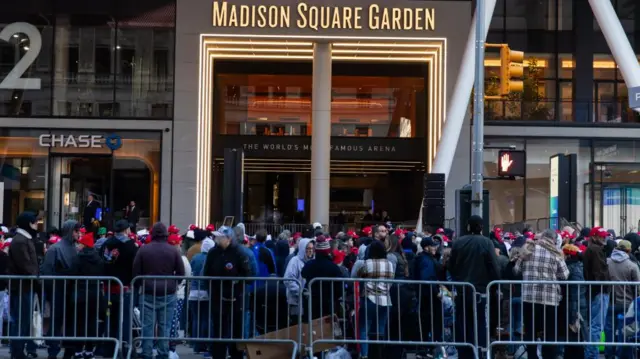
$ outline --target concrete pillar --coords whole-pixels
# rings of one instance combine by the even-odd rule
[[[310,223],[318,222],[322,224],[329,224],[330,176],[330,151],[331,129],[331,86],[332,74],[331,43],[314,43],[312,94],[312,133],[311,156],[311,184]]]
[[[573,105],[575,122],[592,122],[595,117],[593,104],[594,98],[594,75],[593,71],[594,49],[593,38],[594,40],[594,25],[593,27],[594,15],[590,8],[585,2],[573,8],[574,15],[573,20],[574,44],[574,61],[575,65],[573,73],[574,85],[574,100]]]

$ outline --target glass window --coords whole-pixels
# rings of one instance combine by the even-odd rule
[[[109,117],[120,116],[114,104],[114,69],[115,31],[113,17],[115,0],[107,0],[99,3],[61,1],[57,3],[56,12],[55,48],[54,63],[54,116],[91,117]]]
[[[311,109],[312,80],[310,63],[289,64],[285,67],[277,63],[272,66],[263,64],[254,71],[242,62],[216,62],[216,102],[215,117],[219,134],[238,135],[301,136],[311,135],[312,118]],[[424,137],[426,128],[426,110],[424,105],[427,101],[421,65],[394,65],[333,63],[331,136],[366,137]]]
[[[115,55],[116,89],[116,102],[119,106],[120,116],[125,117],[168,117],[172,116],[173,90],[173,64],[175,16],[175,2],[148,0],[136,0],[138,1],[120,2],[118,8],[118,29]],[[153,111],[160,106],[166,106],[170,116],[165,116],[166,112]]]
[[[53,36],[54,32],[53,27],[54,20],[51,16],[51,1],[43,0],[37,0],[26,2],[15,2],[1,12],[0,19],[0,29],[10,31],[10,39],[6,42],[0,41],[0,85],[0,116],[45,116],[50,114],[51,110],[50,96],[51,92],[51,64]],[[42,46],[38,48],[31,45],[38,37]],[[23,63],[26,67],[23,71],[19,71]]]
[[[571,31],[573,28],[573,4],[574,0],[558,0],[558,30]]]
[[[512,223],[524,220],[524,183],[523,178],[511,181],[505,180],[484,180],[484,188],[489,191],[489,196],[490,216],[492,224]],[[484,176],[489,177],[497,177],[497,172],[498,154],[499,150],[488,149],[484,151]],[[486,145],[496,147],[513,145],[520,150],[524,149],[524,141],[520,140],[500,139],[486,139]]]
[[[552,140],[546,139],[542,140],[534,139],[527,139],[527,165],[526,198],[526,218],[547,218],[550,216],[549,211],[549,187],[550,179],[549,162],[551,157],[557,154],[561,154],[565,155],[572,154],[577,154],[577,199],[578,203],[577,207],[581,212],[577,213],[577,221],[584,221],[584,198],[585,184],[589,183],[589,166],[591,161],[590,148],[589,144],[579,140],[564,139]]]
[[[506,2],[506,18],[507,16],[506,28],[510,30],[556,30],[556,10],[557,0],[543,0],[539,1],[519,0],[510,0]]]
[[[2,223],[10,224],[15,223],[17,216],[22,212],[28,210],[38,214],[45,210],[45,197],[47,158],[48,152],[46,148],[38,146],[38,137],[41,133],[36,131],[0,128],[0,159],[2,164],[0,168],[0,187],[3,191],[2,216]]]

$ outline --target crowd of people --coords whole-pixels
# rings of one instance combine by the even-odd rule
[[[473,347],[487,347],[486,339],[531,343],[524,348],[529,358],[598,358],[602,332],[610,343],[606,348],[607,358],[631,358],[635,349],[614,342],[635,341],[636,302],[640,297],[634,282],[640,281],[640,235],[631,232],[622,238],[602,228],[547,230],[537,233],[525,228],[516,233],[506,233],[497,227],[485,238],[481,218],[472,215],[467,225],[468,235],[457,237],[451,229],[426,227],[420,232],[382,224],[330,234],[317,222],[296,233],[285,231],[273,237],[261,229],[249,237],[241,223],[234,227],[191,226],[186,230],[156,222],[150,229],[132,233],[128,220],[117,221],[112,232],[100,227],[89,233],[78,221],[66,221],[60,230],[50,229],[44,236],[36,232],[36,215],[27,212],[20,215],[14,228],[1,227],[0,273],[12,276],[36,276],[30,279],[5,279],[0,282],[0,295],[8,295],[9,314],[12,358],[37,358],[37,347],[31,338],[35,305],[49,310],[42,328],[49,359],[57,357],[64,347],[64,358],[91,358],[97,355],[112,356],[116,346],[88,338],[121,338],[130,345],[134,335],[142,337],[140,358],[167,358],[175,354],[176,345],[187,339],[192,350],[207,357],[241,359],[245,348],[238,342],[273,331],[323,317],[339,317],[344,330],[337,339],[356,339],[342,348],[358,358],[400,357],[408,351],[425,351],[437,358],[455,354],[460,358],[474,358]],[[427,347],[415,345],[390,345],[394,342],[439,344]],[[618,319],[622,317],[622,337],[615,334]],[[71,275],[84,280],[64,280]],[[496,345],[496,356],[505,353]],[[139,320],[140,328],[131,331]]]

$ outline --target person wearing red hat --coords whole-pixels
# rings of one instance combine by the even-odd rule
[[[70,296],[69,303],[75,310],[71,311],[67,311],[66,322],[66,332],[74,332],[76,337],[96,337],[98,334],[96,330],[96,325],[91,323],[98,318],[106,318],[106,304],[105,299],[99,288],[97,279],[96,281],[90,280],[79,280],[74,285],[74,295]],[[81,236],[78,240],[76,246],[78,250],[78,262],[77,271],[72,275],[87,277],[96,277],[105,276],[105,269],[103,261],[95,248],[95,242],[93,233],[89,232]],[[75,358],[93,358],[93,354],[96,341],[70,341],[64,345],[67,348],[71,348]]]
[[[584,266],[584,275],[586,281],[609,281],[610,277],[604,247],[609,234],[603,227],[593,227],[589,234],[589,241],[588,246],[583,258]],[[605,321],[609,305],[610,294],[610,290],[609,286],[595,285],[591,285],[587,300],[590,306],[590,337],[588,341],[595,342],[599,342],[601,338],[601,334],[604,329]],[[597,346],[587,346],[585,349],[585,359],[597,359],[599,355]]]
[[[179,284],[176,294],[177,299],[176,306],[171,322],[170,337],[175,338],[179,337],[180,319],[183,312],[184,302],[185,300],[186,280],[182,280]],[[169,233],[167,241],[170,245],[174,246],[181,256],[185,273],[185,277],[189,277],[192,275],[192,271],[190,263],[186,256],[182,254],[181,248],[182,242],[182,237],[177,233]],[[175,353],[177,344],[175,341],[171,341],[169,345],[169,350]]]

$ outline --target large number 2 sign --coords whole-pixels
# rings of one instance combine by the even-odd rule
[[[27,36],[29,40],[29,47],[25,54],[4,79],[0,83],[0,89],[10,89],[33,90],[37,90],[41,88],[41,79],[37,78],[21,78],[36,59],[41,50],[42,44],[42,39],[39,30],[34,26],[28,23],[22,22],[17,22],[5,26],[0,33],[0,40],[9,42],[12,36],[21,33]]]

